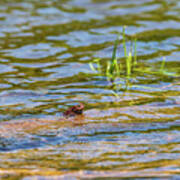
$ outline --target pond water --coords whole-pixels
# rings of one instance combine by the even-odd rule
[[[8,0],[0,2],[0,163],[0,179],[21,179],[25,180],[36,179],[104,179],[131,178],[138,179],[148,178],[153,179],[180,178],[180,35],[180,0],[143,0],[139,1],[129,0],[48,0],[39,1],[33,0]],[[141,72],[133,76],[133,84],[127,88],[123,87],[124,79],[120,79],[123,88],[117,89],[115,97],[112,89],[112,85],[104,76],[98,76],[90,69],[89,64],[94,58],[100,58],[105,62],[110,58],[113,50],[113,45],[118,33],[122,31],[124,24],[126,28],[126,34],[130,39],[133,35],[137,37],[137,59],[141,69],[151,68],[153,72],[159,71],[163,57],[165,57],[165,74]],[[85,105],[84,115],[70,118],[62,118],[62,112],[67,108],[80,102]],[[122,44],[118,46],[118,57],[123,58]],[[126,42],[130,45],[130,41]]]

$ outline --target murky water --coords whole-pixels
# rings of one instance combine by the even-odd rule
[[[180,2],[176,0],[144,0],[140,1],[128,0],[64,0],[60,1],[56,0],[30,1],[7,0],[0,2],[0,129],[0,179],[21,179],[25,180],[34,179],[93,179],[97,178],[106,179],[121,177],[122,178],[152,178],[150,179],[180,178],[180,61]],[[123,87],[117,92],[118,96],[114,96],[111,84],[105,78],[94,75],[88,65],[94,58],[101,57],[105,62],[112,56],[113,44],[118,32],[122,31],[123,24],[127,26],[126,31],[127,36],[137,36],[137,46],[138,62],[142,68],[149,67],[154,71],[159,71],[163,57],[166,57],[165,69],[166,75],[142,73],[136,74],[132,84],[126,91]],[[84,103],[86,108],[83,116],[72,118],[62,118],[62,112],[70,106],[80,102]],[[123,57],[122,44],[118,49],[118,57]]]

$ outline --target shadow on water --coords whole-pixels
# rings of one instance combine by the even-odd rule
[[[0,179],[58,179],[115,179],[119,178],[128,179],[150,179],[179,178],[180,168],[180,116],[179,112],[180,106],[180,33],[180,4],[178,0],[164,1],[145,0],[141,1],[93,0],[74,0],[52,1],[48,0],[42,1],[24,1],[9,0],[0,2],[0,160]],[[166,60],[165,67],[166,74],[137,73],[132,77],[133,85],[124,90],[124,81],[120,82],[122,86],[117,92],[118,96],[113,96],[112,84],[103,77],[97,76],[90,70],[89,63],[95,58],[101,58],[104,64],[111,57],[114,41],[124,25],[126,25],[127,43],[129,49],[131,37],[137,36],[137,52],[139,68],[143,70],[150,68],[154,71],[159,71],[164,56]],[[68,107],[80,102],[86,105],[85,111],[83,116],[67,118],[63,117],[62,112]],[[123,61],[122,43],[118,48],[118,57]]]

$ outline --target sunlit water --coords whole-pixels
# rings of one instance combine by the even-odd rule
[[[137,1],[131,0],[61,0],[26,1],[8,0],[0,2],[0,133],[0,175],[2,179],[10,178],[27,180],[35,178],[54,179],[59,178],[63,179],[80,178],[115,178],[119,177],[140,178],[180,178],[180,77],[180,2],[176,0],[166,1],[146,0]],[[149,67],[155,72],[159,71],[164,56],[166,60],[165,67],[166,75],[142,73],[136,74],[131,85],[126,90],[123,78],[121,80],[122,88],[117,91],[115,96],[112,90],[112,84],[103,77],[96,76],[89,67],[89,63],[95,58],[101,58],[105,62],[111,57],[114,41],[117,37],[117,33],[122,31],[123,24],[127,26],[125,34],[138,37],[137,45],[138,63],[142,67]],[[83,116],[66,119],[62,118],[62,112],[70,106],[81,102],[86,106]],[[118,57],[123,57],[122,44],[118,49]]]

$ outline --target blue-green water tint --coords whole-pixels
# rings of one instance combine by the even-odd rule
[[[25,1],[9,0],[0,2],[0,120],[0,160],[1,179],[7,179],[10,173],[10,178],[29,179],[36,177],[40,179],[44,176],[53,175],[54,178],[96,178],[131,177],[172,178],[179,178],[180,168],[180,117],[179,113],[180,107],[180,85],[179,81],[180,67],[180,4],[178,0],[162,1],[145,0],[141,1],[125,0],[82,0],[65,0]],[[113,45],[118,33],[122,31],[123,25],[127,26],[126,33],[130,40],[132,35],[137,37],[137,46],[138,64],[142,70],[149,68],[156,72],[160,69],[162,58],[166,58],[165,67],[166,75],[142,73],[138,73],[133,76],[133,86],[126,91],[124,81],[120,79],[123,88],[117,92],[119,96],[115,97],[112,92],[112,84],[104,77],[94,76],[89,67],[89,62],[98,57],[105,62],[112,56]],[[58,120],[62,115],[62,111],[80,101],[86,105],[84,116],[77,119]],[[118,57],[123,58],[122,43],[118,49]],[[33,118],[42,118],[39,120],[30,120]],[[131,43],[127,41],[128,49]]]

